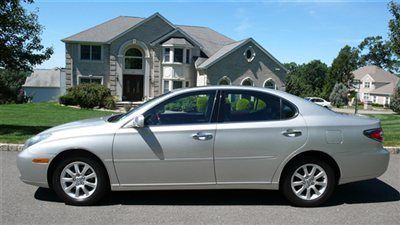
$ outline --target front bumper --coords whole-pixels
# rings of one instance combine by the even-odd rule
[[[48,154],[42,154],[44,153],[38,154],[32,153],[27,149],[18,154],[17,161],[17,165],[20,172],[20,179],[25,183],[36,186],[47,188],[49,187],[47,177],[47,173],[49,165],[51,161],[54,157],[54,155]],[[35,158],[49,158],[49,163],[33,163],[31,160]]]
[[[389,162],[390,157],[390,153],[384,148],[380,148],[375,151],[371,152],[362,152],[354,153],[338,154],[334,156],[336,162],[338,162],[341,172],[341,177],[338,184],[343,184],[358,181],[372,179],[380,176],[387,170]]]

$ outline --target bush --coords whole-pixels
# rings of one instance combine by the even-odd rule
[[[198,97],[196,101],[196,104],[197,112],[205,112],[206,110],[207,103],[208,101],[208,97],[204,96],[202,97]]]
[[[342,106],[347,105],[348,101],[348,88],[342,83],[336,83],[330,95],[329,99],[333,106],[337,107],[341,107]]]
[[[266,103],[263,101],[259,99],[257,102],[256,111],[257,109],[257,111],[265,108],[266,107]]]
[[[400,88],[397,88],[394,95],[391,100],[390,105],[390,109],[397,113],[398,114],[400,114]]]
[[[235,107],[236,111],[240,111],[249,109],[250,105],[250,101],[248,99],[242,98],[243,99],[239,99],[236,103],[236,106]]]
[[[105,107],[106,103],[112,107],[111,99],[105,100],[108,98],[112,98],[110,90],[106,87],[100,84],[92,83],[88,84],[84,83],[67,89],[67,94],[63,96],[60,96],[60,103],[64,104],[64,102],[68,105],[78,105],[82,108],[93,108],[97,106],[100,107]]]
[[[22,103],[27,102],[26,96],[24,96],[24,93],[22,87],[26,79],[30,72],[14,71],[8,70],[0,68],[0,104],[13,103]]]
[[[114,98],[115,97],[109,96],[105,98],[104,103],[104,107],[107,109],[115,109],[116,107],[116,102]]]

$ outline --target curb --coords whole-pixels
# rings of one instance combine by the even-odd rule
[[[14,144],[0,143],[0,151],[22,151],[24,145],[22,144]],[[388,147],[383,147],[391,153],[389,154],[400,154],[400,146],[396,147],[386,146]]]

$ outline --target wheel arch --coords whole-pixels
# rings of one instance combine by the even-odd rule
[[[338,184],[341,176],[341,172],[339,167],[337,163],[333,157],[326,153],[321,151],[315,150],[310,150],[308,151],[302,152],[292,157],[284,166],[282,170],[278,179],[279,179],[279,187],[282,183],[282,177],[285,176],[290,165],[297,160],[302,157],[313,157],[321,159],[330,165],[334,171],[336,180],[336,184]]]
[[[61,152],[56,155],[51,161],[47,171],[47,181],[50,188],[52,188],[52,178],[56,165],[64,158],[70,156],[84,156],[89,157],[97,161],[103,168],[106,172],[107,179],[109,184],[111,183],[109,173],[105,165],[101,159],[95,154],[87,150],[83,149],[69,149]]]

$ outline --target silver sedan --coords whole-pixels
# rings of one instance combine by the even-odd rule
[[[331,195],[337,185],[378,177],[386,171],[390,154],[382,147],[383,133],[379,120],[358,116],[339,114],[287,93],[274,90],[250,87],[214,86],[178,90],[159,96],[124,114],[69,123],[49,129],[28,140],[17,161],[23,183],[54,189],[58,196],[68,204],[77,205],[91,205],[99,201],[107,191],[141,190],[192,189],[279,189],[291,204],[298,206],[316,206],[325,202]]]

